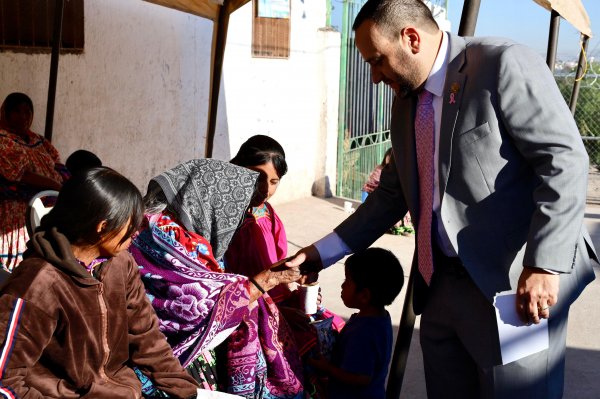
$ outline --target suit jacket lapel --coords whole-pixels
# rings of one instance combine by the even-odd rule
[[[466,79],[466,75],[461,72],[462,67],[465,61],[465,51],[466,44],[463,38],[448,33],[449,41],[449,56],[443,96],[442,114],[440,130],[440,136],[438,154],[438,165],[440,200],[444,195],[449,175],[451,165],[452,145],[452,141],[456,124],[460,109],[462,96],[465,87]]]

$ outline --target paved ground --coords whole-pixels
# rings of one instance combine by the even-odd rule
[[[596,274],[599,278],[589,286],[571,309],[567,348],[567,362],[565,399],[600,399],[600,305],[600,268],[596,268]],[[275,206],[286,228],[290,254],[327,234],[348,215],[343,208],[343,200],[338,198],[324,199],[312,197]],[[401,398],[419,399],[426,398],[422,362],[418,340],[418,320],[417,318]],[[340,298],[340,286],[343,280],[343,268],[341,264],[332,266],[321,273],[320,278],[325,306],[343,317],[349,317],[354,311],[345,308]],[[389,249],[397,255],[401,262],[407,275],[414,248],[414,237],[384,235],[374,245]],[[596,246],[600,250],[600,206],[589,205],[586,212],[586,222]],[[393,320],[399,321],[404,295],[404,290],[389,308]]]
[[[588,173],[588,181],[587,200],[588,204],[600,205],[600,170],[596,167],[591,166]]]

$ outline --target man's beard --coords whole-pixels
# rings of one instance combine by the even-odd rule
[[[416,76],[416,73],[412,72],[407,76],[401,76],[399,75],[395,76],[394,82],[397,86],[396,95],[403,98],[406,98],[413,95],[416,91],[419,86],[418,79]]]
[[[392,80],[399,87],[396,91],[396,95],[403,98],[406,98],[414,94],[419,86],[420,86],[418,74],[418,63],[414,60],[410,58],[406,57],[401,57],[407,60],[403,63],[406,65],[406,74],[402,75],[396,73]],[[400,50],[397,56],[400,60]]]

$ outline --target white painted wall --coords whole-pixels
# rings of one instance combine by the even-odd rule
[[[143,192],[150,178],[183,160],[203,156],[207,118],[209,67],[212,21],[138,0],[103,0],[99,1],[85,1],[85,49],[82,55],[64,55],[60,56],[53,135],[53,143],[59,151],[63,160],[76,149],[85,148],[97,154],[105,164],[119,170],[135,182]],[[44,130],[50,60],[50,54],[34,54],[0,53],[0,98],[4,99],[12,91],[22,91],[31,96],[35,108],[33,130],[41,134]]]
[[[149,179],[177,163],[204,155],[207,121],[212,30],[212,21],[139,0],[85,1],[85,49],[82,55],[61,55],[59,66],[53,140],[64,161],[74,150],[85,148],[97,154],[105,164],[125,173],[144,193]],[[251,58],[252,6],[250,2],[233,14],[230,22],[219,108],[219,115],[213,156],[228,161],[248,136],[259,133],[271,135],[286,148],[289,169],[274,200],[280,202],[309,196],[314,182],[329,177],[334,188],[337,139],[337,115],[339,72],[339,33],[323,31],[326,20],[326,2],[322,0],[292,0],[291,54],[288,60]],[[0,100],[14,90],[29,94],[36,108],[33,130],[43,135],[50,60],[50,54],[25,54],[0,52]]]
[[[311,195],[314,183],[329,178],[332,190],[335,186],[337,150],[337,128],[339,81],[340,36],[338,32],[323,30],[326,24],[326,2],[322,0],[291,0],[291,50],[289,59],[252,58],[251,53],[252,21],[252,4],[248,3],[231,16],[224,65],[224,95],[219,106],[226,109],[226,115],[222,115],[216,133],[214,157],[227,160],[234,155],[245,140],[255,134],[266,134],[278,140],[285,149],[288,163],[288,173],[283,179],[273,202],[279,203]],[[324,194],[324,188],[318,187],[317,194]]]

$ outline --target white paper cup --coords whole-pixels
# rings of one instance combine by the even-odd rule
[[[344,201],[344,208],[345,212],[350,213],[352,213],[353,209],[353,203],[350,201]]]
[[[298,287],[298,292],[301,306],[303,306],[303,309],[306,314],[313,314],[317,312],[317,305],[319,289],[319,285],[318,282],[308,284],[300,284]]]

